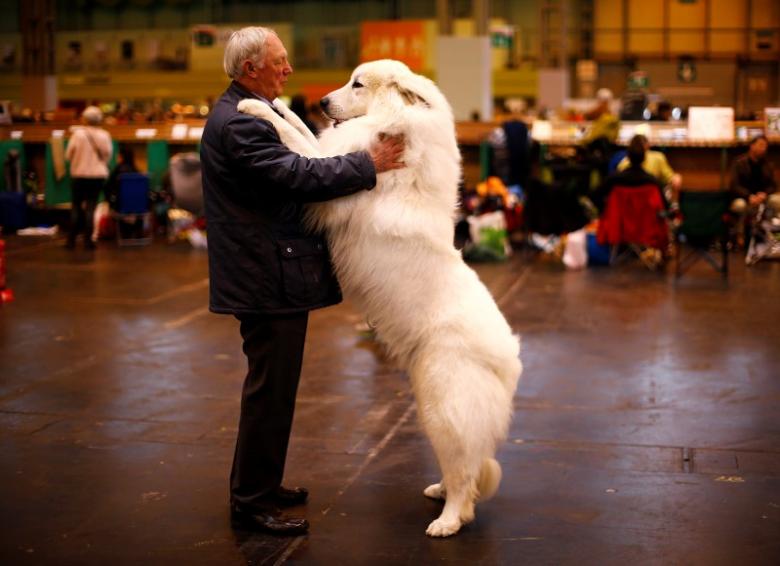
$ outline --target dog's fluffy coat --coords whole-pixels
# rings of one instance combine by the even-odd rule
[[[420,421],[434,448],[442,473],[442,481],[425,489],[425,496],[446,500],[442,514],[425,531],[432,536],[449,536],[474,518],[474,502],[492,497],[500,483],[501,469],[494,456],[498,444],[506,437],[512,411],[512,398],[522,369],[518,342],[487,289],[453,246],[455,213],[460,172],[460,160],[451,108],[434,83],[395,61],[384,60],[359,65],[348,84],[328,95],[327,113],[338,125],[325,131],[318,142],[293,113],[276,100],[285,122],[262,101],[243,100],[238,109],[270,121],[290,150],[312,158],[367,149],[382,134],[404,134],[406,168],[379,175],[376,189],[309,207],[308,218],[312,228],[326,231],[336,272],[345,295],[358,306],[375,327],[377,336],[400,366],[409,373],[417,404]]]

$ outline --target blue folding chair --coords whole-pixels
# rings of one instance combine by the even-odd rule
[[[135,245],[148,245],[152,240],[151,214],[149,199],[150,181],[148,175],[141,173],[124,173],[119,176],[119,194],[117,210],[115,217],[117,221],[117,241],[120,246]]]

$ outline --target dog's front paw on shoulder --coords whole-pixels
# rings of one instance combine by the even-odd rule
[[[457,520],[452,521],[440,517],[429,524],[428,528],[426,530],[426,535],[433,537],[448,537],[458,532],[461,526],[461,522]]]
[[[264,116],[264,111],[267,106],[266,104],[258,100],[254,99],[243,99],[238,103],[237,110],[240,112],[252,115],[258,117]]]

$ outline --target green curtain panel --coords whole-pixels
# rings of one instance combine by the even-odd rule
[[[147,162],[148,174],[150,178],[150,185],[151,189],[157,191],[161,189],[163,176],[168,169],[169,157],[169,151],[168,142],[164,140],[151,140],[147,146]]]
[[[6,191],[7,187],[5,171],[5,165],[8,154],[8,152],[14,149],[18,151],[20,155],[20,168],[23,175],[26,167],[26,160],[23,142],[22,140],[5,140],[0,142],[0,165],[2,165],[2,171],[0,174],[0,191]]]

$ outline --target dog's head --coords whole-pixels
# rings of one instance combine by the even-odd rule
[[[412,73],[406,65],[398,61],[390,60],[378,60],[362,64],[355,69],[348,83],[341,88],[330,93],[321,99],[321,106],[326,115],[337,123],[371,113],[374,108],[381,108],[385,111],[398,111],[405,107],[430,108],[433,102],[430,98],[438,92],[427,78]]]

